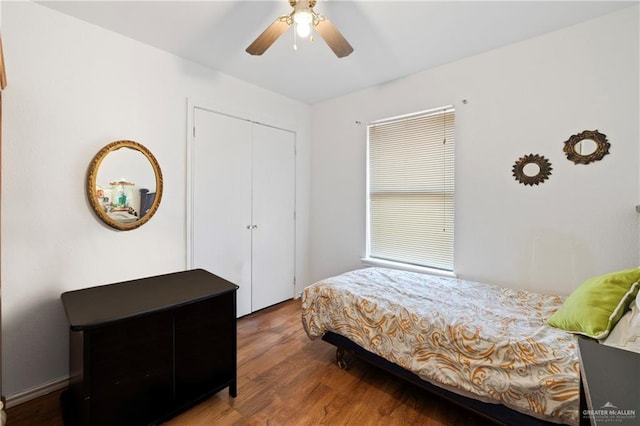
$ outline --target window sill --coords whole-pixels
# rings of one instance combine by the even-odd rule
[[[446,271],[438,269],[414,265],[378,259],[370,258],[362,258],[361,261],[364,265],[371,266],[384,267],[403,270],[413,272],[425,273],[427,274],[448,277],[453,278],[457,278],[457,276],[454,272],[450,271]]]

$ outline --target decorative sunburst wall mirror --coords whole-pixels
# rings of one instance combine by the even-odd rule
[[[585,130],[585,131],[572,135],[568,140],[564,142],[564,151],[568,159],[576,164],[588,164],[592,162],[600,160],[609,153],[610,144],[607,140],[607,136],[596,130]]]
[[[525,185],[538,185],[548,179],[551,174],[552,167],[550,162],[543,156],[536,154],[528,154],[518,159],[513,166],[513,175],[517,181]]]

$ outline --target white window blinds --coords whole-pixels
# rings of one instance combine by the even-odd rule
[[[368,127],[368,196],[367,245],[369,258],[378,259],[453,271],[454,225],[454,140],[455,110],[451,107],[372,123]]]

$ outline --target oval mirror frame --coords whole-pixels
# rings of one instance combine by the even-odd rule
[[[528,154],[518,159],[515,163],[512,169],[513,171],[513,175],[517,181],[525,185],[537,185],[544,182],[551,174],[552,167],[550,162],[543,156],[536,154]],[[528,175],[524,172],[525,166],[530,164],[535,164],[538,168],[538,173],[535,175]]]
[[[91,206],[95,213],[104,223],[113,228],[120,230],[131,230],[139,227],[148,221],[154,215],[158,208],[162,197],[163,187],[163,179],[160,167],[156,159],[148,149],[138,142],[127,140],[120,140],[111,143],[102,148],[93,158],[88,169],[86,185],[86,192]],[[154,173],[156,185],[153,201],[146,214],[142,217],[132,222],[121,222],[116,220],[109,216],[100,202],[96,193],[97,183],[97,177],[100,166],[108,154],[123,148],[128,148],[138,152],[145,156],[149,162]]]
[[[585,131],[571,136],[568,140],[564,142],[564,147],[563,149],[568,159],[576,164],[588,164],[592,162],[601,160],[606,155],[609,153],[610,144],[607,140],[606,136],[597,130],[591,131],[586,129]],[[588,154],[582,154],[577,151],[576,147],[582,140],[592,140],[596,146],[594,151]]]

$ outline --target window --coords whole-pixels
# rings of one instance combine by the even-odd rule
[[[374,122],[368,126],[368,164],[367,183],[368,189],[367,212],[367,259],[395,262],[453,272],[454,221],[454,140],[455,111],[451,106],[428,111]]]

